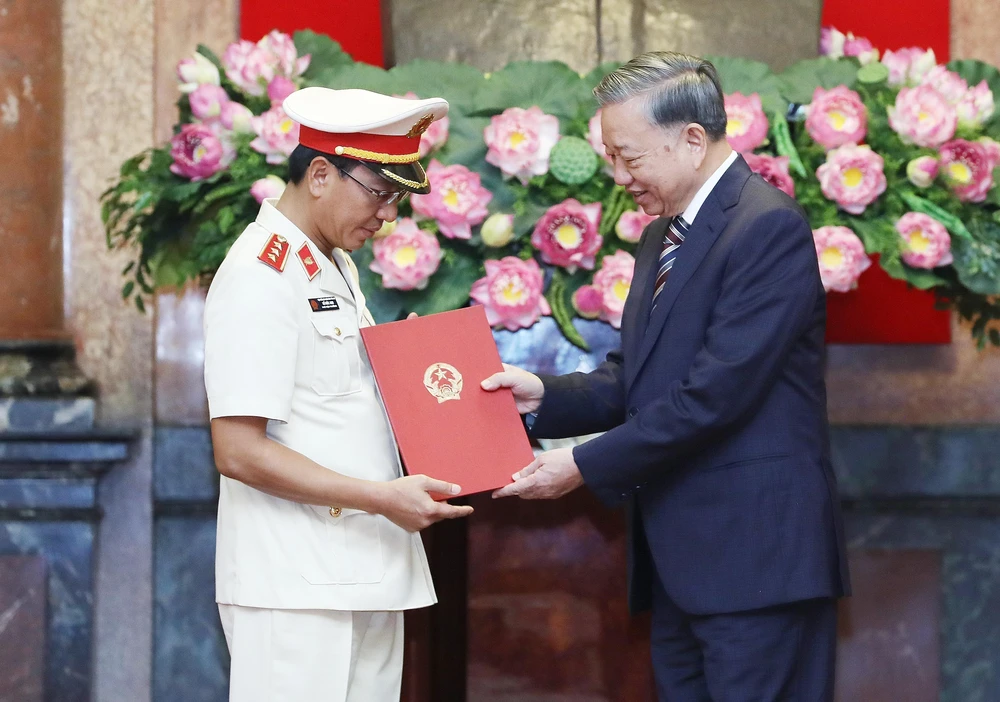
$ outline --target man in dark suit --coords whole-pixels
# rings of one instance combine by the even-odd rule
[[[850,594],[839,504],[829,455],[824,372],[825,299],[810,227],[797,203],[753,173],[727,143],[723,94],[715,69],[707,60],[655,51],[635,58],[607,77],[594,91],[602,107],[603,136],[617,183],[627,189],[646,213],[661,216],[646,229],[638,246],[633,282],[623,315],[620,350],[593,372],[542,378],[512,367],[483,381],[484,389],[511,388],[533,436],[553,438],[605,432],[584,444],[543,453],[495,497],[556,498],[584,484],[609,504],[627,503],[630,529],[629,605],[635,610],[653,607],[652,658],[659,697],[666,702],[822,702],[833,699],[837,597]]]

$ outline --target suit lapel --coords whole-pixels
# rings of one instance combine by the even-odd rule
[[[725,211],[737,202],[741,191],[751,173],[743,158],[739,156],[716,185],[702,206],[681,248],[654,310],[648,317],[648,324],[642,336],[636,360],[632,367],[636,376],[648,357],[661,333],[667,318],[685,284],[689,281],[715,243],[728,221]],[[649,311],[653,291],[651,287],[644,295],[645,301],[644,309]],[[638,322],[641,328],[643,318],[638,318]]]

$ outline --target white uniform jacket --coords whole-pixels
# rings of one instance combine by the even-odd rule
[[[358,330],[373,323],[357,283],[356,269],[344,251],[335,250],[331,262],[268,200],[263,203],[257,218],[237,239],[212,282],[205,307],[205,377],[211,417],[252,416],[268,418],[268,437],[341,474],[376,481],[389,481],[402,475],[397,450]],[[237,481],[221,477],[216,560],[216,596],[218,603],[277,609],[398,610],[426,606],[436,601],[421,539],[379,515],[353,510],[301,504],[268,495]]]

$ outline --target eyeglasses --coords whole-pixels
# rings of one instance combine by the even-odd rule
[[[363,188],[377,200],[380,206],[388,206],[397,203],[402,203],[410,193],[405,190],[400,190],[384,191],[376,190],[367,185],[353,176],[348,171],[338,167],[341,173],[347,176]]]

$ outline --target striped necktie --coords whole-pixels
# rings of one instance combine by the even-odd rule
[[[659,256],[659,264],[652,301],[651,313],[655,307],[657,299],[664,287],[670,271],[674,264],[677,255],[677,251],[683,242],[689,230],[689,226],[679,214],[671,220],[665,233],[662,250]]]

